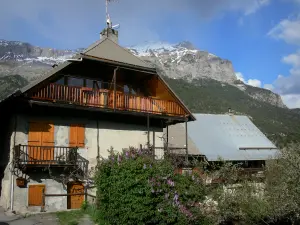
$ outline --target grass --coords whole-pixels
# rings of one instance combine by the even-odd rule
[[[56,215],[59,220],[59,223],[62,225],[76,225],[78,224],[80,219],[86,214],[86,212],[80,209],[80,210],[65,211],[57,212]]]

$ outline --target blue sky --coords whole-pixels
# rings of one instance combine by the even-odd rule
[[[191,42],[199,49],[206,50],[223,58],[231,60],[238,77],[250,85],[268,88],[281,95],[285,103],[290,107],[300,107],[300,0],[154,0],[150,1],[132,0],[117,0],[109,4],[109,10],[113,23],[120,23],[120,43],[124,46],[139,44],[145,41],[163,41],[175,43],[187,40]],[[0,16],[1,24],[0,39],[25,41],[37,46],[65,49],[73,49],[87,46],[99,38],[99,34],[105,23],[105,7],[104,0],[54,0],[50,1],[30,0],[23,1],[17,0],[1,0]]]

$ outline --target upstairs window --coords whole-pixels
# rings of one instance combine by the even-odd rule
[[[84,79],[72,77],[68,77],[68,86],[72,86],[83,87],[84,85]]]
[[[80,124],[71,124],[70,127],[69,145],[71,147],[81,147],[81,148],[85,146],[85,129],[84,125]]]

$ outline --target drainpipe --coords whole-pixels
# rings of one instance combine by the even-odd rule
[[[11,182],[10,199],[10,210],[13,211],[14,197],[14,172],[13,174],[14,168],[13,169],[14,165],[14,157],[16,141],[16,137],[17,121],[17,117],[15,114],[14,125],[14,133],[13,150],[13,154],[11,166],[12,167],[11,170]]]

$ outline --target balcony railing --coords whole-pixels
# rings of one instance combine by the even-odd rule
[[[94,89],[82,87],[67,86],[52,83],[47,86],[34,93],[30,96],[32,99],[61,102],[64,103],[81,105],[85,106],[94,107],[131,111],[148,113],[155,114],[163,114],[173,116],[184,116],[185,112],[183,108],[177,103],[173,101],[157,99],[152,97],[145,97],[126,93],[118,91],[103,89]]]
[[[14,157],[17,164],[22,165],[29,165],[36,166],[34,165],[43,166],[53,165],[58,166],[58,165],[65,166],[74,166],[79,165],[82,158],[77,152],[77,148],[71,147],[46,146],[40,146],[20,145],[16,145],[15,150]]]

